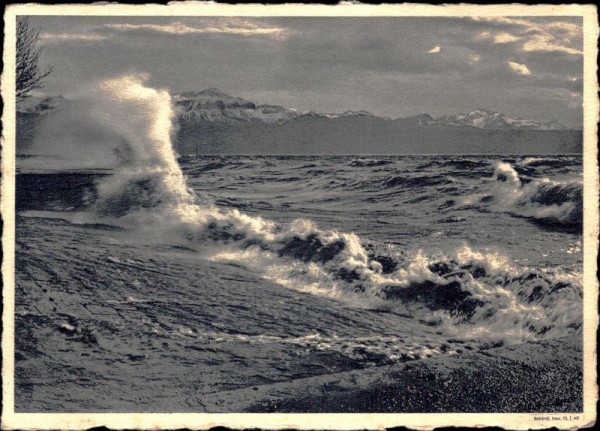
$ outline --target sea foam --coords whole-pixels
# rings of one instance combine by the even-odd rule
[[[491,206],[494,210],[512,213],[520,216],[567,225],[582,226],[583,188],[582,180],[570,180],[558,181],[547,178],[534,179],[527,183],[521,180],[518,173],[510,164],[503,162],[496,162],[492,182],[489,188],[490,195],[493,199]],[[528,160],[528,164],[535,162],[535,160]]]
[[[101,180],[98,187],[98,198],[92,208],[94,216],[127,228],[137,240],[166,243],[194,248],[205,258],[221,261],[232,261],[286,287],[347,302],[349,306],[374,308],[409,315],[454,337],[485,342],[491,341],[514,342],[579,333],[581,329],[581,288],[578,275],[571,276],[516,266],[503,256],[480,253],[466,246],[447,255],[429,256],[418,250],[380,255],[365,246],[363,239],[352,233],[320,229],[313,221],[300,219],[286,225],[238,211],[201,203],[188,187],[172,147],[173,119],[172,103],[168,92],[147,87],[143,76],[124,76],[96,84],[90,93],[95,101],[92,117],[98,119],[120,138],[113,141],[121,156],[111,175]],[[529,217],[551,218],[561,222],[577,220],[579,186],[538,179],[524,185],[515,170],[507,163],[498,163],[491,186],[495,206]],[[565,199],[558,201],[553,197],[557,189]]]

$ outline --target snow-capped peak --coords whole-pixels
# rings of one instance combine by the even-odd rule
[[[566,128],[556,121],[545,123],[541,123],[531,120],[524,119],[517,117],[510,117],[502,113],[480,108],[478,108],[468,113],[464,113],[444,115],[436,119],[436,124],[441,125],[466,126],[475,127],[483,129],[530,129],[553,130],[561,130]]]
[[[177,94],[173,98],[180,118],[187,121],[231,122],[246,121],[260,121],[268,123],[280,123],[298,116],[297,111],[274,105],[260,105],[242,98],[229,95],[216,88],[211,88],[201,91],[189,91]]]

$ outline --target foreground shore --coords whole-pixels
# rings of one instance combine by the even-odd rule
[[[429,412],[433,413],[454,412],[582,412],[582,373],[581,368],[582,348],[580,340],[559,339],[545,342],[529,343],[430,359],[331,375],[217,394],[210,405],[204,402],[208,411],[283,412],[336,412],[353,413],[376,412]]]
[[[259,279],[241,267],[208,262],[185,250],[131,244],[120,230],[102,225],[72,225],[62,220],[19,218],[16,271],[16,406],[20,412],[341,412],[577,412],[582,410],[582,354],[581,337],[557,339],[470,351],[467,344],[452,340],[455,353],[391,364],[365,356],[357,360],[340,351],[321,351],[297,344],[260,341],[261,332],[281,337],[299,337],[328,328],[352,340],[355,334],[386,331],[400,335],[399,344],[413,338],[420,344],[442,339],[435,329],[398,315],[345,307],[332,300],[299,292]],[[253,335],[252,325],[260,329],[259,335]]]

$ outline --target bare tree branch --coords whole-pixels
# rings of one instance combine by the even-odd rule
[[[16,98],[17,102],[29,97],[31,91],[43,87],[43,80],[51,74],[53,70],[52,66],[46,66],[44,70],[40,70],[39,66],[40,58],[43,52],[43,47],[37,47],[39,36],[39,31],[31,27],[27,17],[20,17],[17,22],[16,65]]]

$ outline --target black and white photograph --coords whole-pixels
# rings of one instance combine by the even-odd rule
[[[598,236],[597,97],[597,11],[590,5],[487,9],[482,6],[431,7],[420,14],[406,6],[233,6],[196,4],[146,7],[15,5],[6,10],[2,95],[5,102],[2,143],[3,301],[3,429],[81,429],[101,425],[133,428],[174,424],[146,414],[177,414],[179,426],[259,426],[264,423],[322,428],[454,424],[571,429],[595,422],[597,391],[594,366],[597,317],[596,257]],[[337,423],[321,413],[344,413]],[[125,414],[119,419],[102,419],[105,413]]]

